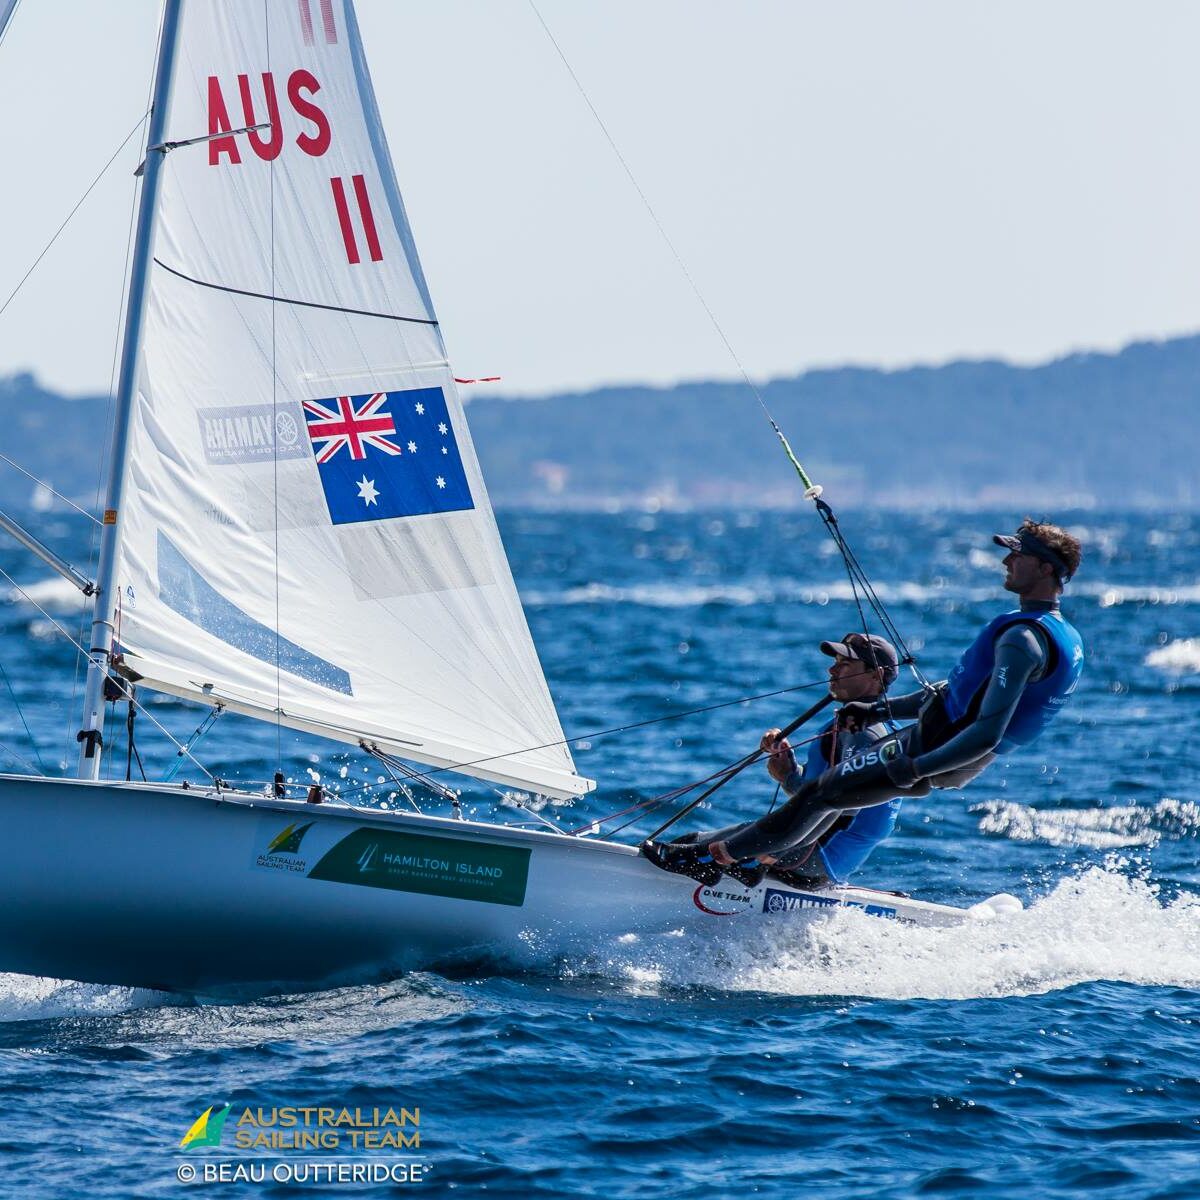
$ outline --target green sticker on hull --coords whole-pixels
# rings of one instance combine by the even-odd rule
[[[309,872],[308,878],[370,887],[515,906],[523,905],[527,883],[530,850],[465,840],[432,837],[360,827],[333,846]]]

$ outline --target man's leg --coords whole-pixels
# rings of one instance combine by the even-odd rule
[[[876,762],[844,774],[840,772],[840,764],[804,787],[783,806],[762,818],[743,827],[722,843],[726,852],[733,861],[777,855],[815,842],[844,811],[873,806],[897,797],[928,793],[929,787],[923,781],[912,788],[902,789],[888,778],[884,764]]]

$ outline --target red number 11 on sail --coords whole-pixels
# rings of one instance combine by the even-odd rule
[[[331,182],[333,198],[348,260],[351,264],[358,264],[361,260],[357,236],[344,180],[340,177],[332,177]],[[364,176],[359,174],[352,176],[351,181],[362,232],[371,261],[378,262],[383,258]]]

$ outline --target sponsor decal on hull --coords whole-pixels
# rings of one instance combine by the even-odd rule
[[[530,850],[490,843],[427,836],[362,827],[348,834],[324,854],[308,874],[308,879],[522,907],[526,893]]]
[[[708,915],[717,916],[735,916],[749,912],[752,904],[752,898],[749,890],[733,890],[719,885],[709,886],[701,884],[696,889],[693,895],[693,901],[698,909]]]
[[[280,829],[269,841],[263,850],[257,854],[255,861],[256,867],[272,870],[280,870],[296,873],[303,873],[308,865],[305,859],[298,855],[305,836],[312,827],[313,821],[305,824],[294,822]]]
[[[762,912],[767,913],[782,913],[804,910],[849,907],[860,909],[873,916],[895,919],[898,911],[893,907],[849,901],[827,896],[822,896],[805,893],[786,892],[768,888],[764,894]]]

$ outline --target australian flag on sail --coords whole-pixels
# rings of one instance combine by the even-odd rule
[[[332,524],[337,525],[470,509],[474,506],[441,387],[311,400],[303,403],[308,431]]]

